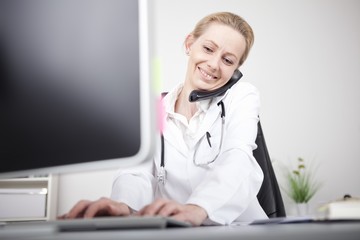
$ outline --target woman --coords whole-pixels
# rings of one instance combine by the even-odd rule
[[[259,97],[257,89],[248,83],[238,82],[223,94],[199,101],[189,102],[189,95],[194,90],[209,92],[223,87],[246,59],[254,39],[251,27],[239,16],[226,12],[219,12],[205,17],[196,25],[194,30],[186,37],[184,45],[189,59],[184,82],[178,85],[163,98],[165,112],[162,148],[160,142],[154,156],[154,160],[146,165],[133,169],[120,170],[114,180],[111,198],[102,198],[94,202],[83,200],[76,204],[65,217],[69,218],[107,215],[126,216],[134,213],[138,215],[155,215],[170,216],[178,220],[187,221],[196,226],[203,224],[229,224],[235,221],[250,221],[261,218],[267,218],[256,197],[262,183],[263,173],[251,153],[256,147],[255,142],[259,111]]]

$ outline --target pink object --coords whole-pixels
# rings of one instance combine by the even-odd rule
[[[163,98],[161,97],[160,96],[157,102],[157,121],[158,131],[159,129],[160,133],[163,133],[164,127],[164,122],[165,112],[163,102]]]

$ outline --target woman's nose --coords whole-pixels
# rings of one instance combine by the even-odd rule
[[[212,57],[208,59],[207,63],[208,67],[215,71],[216,70],[219,68],[220,57],[218,56],[212,56]]]

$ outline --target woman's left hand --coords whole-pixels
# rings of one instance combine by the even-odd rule
[[[201,207],[197,205],[189,204],[181,204],[177,202],[170,200],[162,199],[158,199],[152,203],[142,208],[137,214],[141,216],[153,216],[158,215],[166,217],[170,216],[175,219],[181,221],[185,221],[190,223],[194,226],[200,226],[207,217],[206,210]]]

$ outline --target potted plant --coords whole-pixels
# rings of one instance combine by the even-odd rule
[[[287,179],[288,186],[285,190],[286,194],[295,202],[297,207],[298,215],[308,215],[308,203],[312,197],[316,194],[320,187],[320,185],[314,178],[314,172],[309,168],[305,167],[305,162],[303,158],[299,157],[297,160],[297,166],[295,169],[287,171],[286,179]]]

